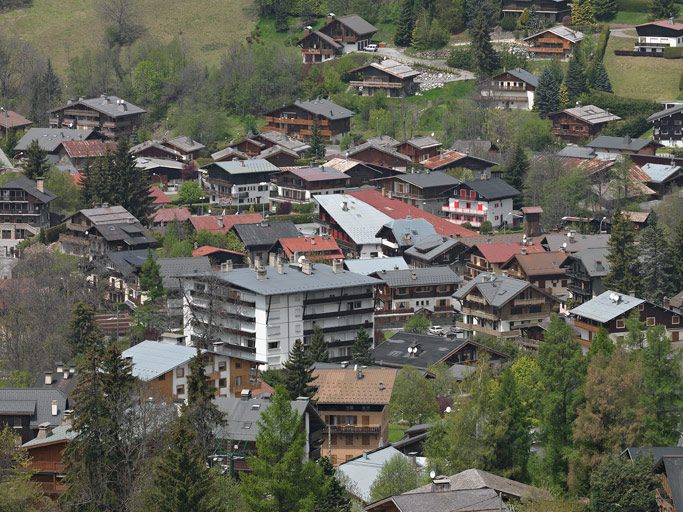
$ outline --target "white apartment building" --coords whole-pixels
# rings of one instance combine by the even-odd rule
[[[270,181],[272,176],[281,170],[266,160],[257,158],[249,160],[237,160],[213,162],[201,168],[202,177],[201,181],[207,192],[210,204],[229,205],[250,207],[256,205],[270,204]]]
[[[514,198],[521,193],[500,178],[491,178],[464,182],[457,186],[453,193],[453,197],[448,198],[448,204],[442,207],[442,211],[447,212],[450,221],[459,224],[468,223],[474,227],[478,227],[487,220],[496,228],[506,225],[512,226],[514,219],[512,214]]]
[[[638,35],[634,50],[637,52],[652,53],[663,53],[665,48],[683,46],[683,23],[676,23],[673,19],[655,21],[635,26]]]
[[[335,260],[331,266],[304,261],[301,265],[287,265],[278,260],[275,266],[237,269],[184,279],[185,297],[184,311],[186,340],[190,345],[203,337],[208,337],[210,342],[254,354],[257,360],[267,361],[268,368],[281,368],[297,338],[308,343],[315,324],[322,328],[331,359],[342,360],[350,356],[350,349],[357,332],[362,327],[373,337],[374,291],[377,279],[343,270],[342,260]]]

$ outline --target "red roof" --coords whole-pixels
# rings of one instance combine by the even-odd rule
[[[545,250],[535,239],[531,245],[523,245],[520,243],[502,243],[478,244],[475,246],[482,254],[487,261],[492,264],[501,264],[507,262],[514,254],[522,254],[522,252],[525,248],[527,254],[545,252]]]
[[[192,257],[200,257],[218,253],[226,253],[235,255],[244,256],[244,254],[239,252],[226,249],[209,246],[202,246],[192,251]]]
[[[212,216],[208,215],[202,216],[191,216],[190,221],[196,231],[204,231],[226,233],[236,224],[256,224],[261,222],[264,218],[258,213],[250,213],[246,214],[241,214],[221,216]]]
[[[370,205],[393,219],[404,219],[409,216],[415,219],[418,218],[424,219],[431,223],[437,233],[443,236],[450,237],[461,237],[478,236],[478,233],[453,223],[448,220],[425,211],[396,199],[388,198],[375,189],[368,189],[347,193],[350,195]]]
[[[540,214],[544,213],[542,207],[538,206],[531,206],[527,207],[522,207],[521,209],[522,213],[527,214]]]
[[[13,111],[7,111],[3,112],[0,112],[0,125],[3,129],[10,128],[14,128],[27,126],[32,124],[32,121],[25,118],[21,115]]]
[[[105,142],[98,140],[71,140],[65,141],[62,144],[70,158],[86,158],[103,157],[109,152],[115,151],[117,147],[116,142]]]
[[[281,238],[279,242],[288,258],[290,258],[296,253],[300,253],[304,254],[326,252],[326,254],[315,254],[314,259],[328,259],[343,258],[343,254],[340,249],[336,241],[332,237],[324,238],[320,236],[315,237]]]
[[[82,179],[82,173],[78,172],[71,175],[74,183],[77,187],[82,188],[83,188]]]
[[[636,24],[636,28],[640,27],[653,25],[656,26],[673,30],[683,30],[683,23],[672,23],[668,20],[659,20],[651,22],[643,24],[637,25]]]
[[[190,219],[191,215],[190,211],[184,207],[178,208],[161,208],[154,212],[152,219],[153,222],[158,223],[178,221],[186,221]]]
[[[149,195],[154,199],[153,204],[157,205],[168,204],[172,203],[172,200],[157,186],[150,187]]]
[[[437,169],[447,165],[449,165],[467,156],[466,154],[458,152],[459,151],[450,150],[442,153],[442,154],[434,156],[423,161],[422,164],[425,168],[432,169]]]

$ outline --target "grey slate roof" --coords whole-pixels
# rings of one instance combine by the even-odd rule
[[[534,87],[538,87],[538,78],[534,75],[526,70],[521,68],[516,68],[506,71],[513,76],[525,82]]]
[[[414,219],[396,219],[389,222],[384,225],[377,234],[378,238],[385,229],[390,230],[400,247],[407,247],[413,245],[422,239],[436,235],[433,225],[424,219]]]
[[[406,143],[414,147],[421,149],[425,149],[434,147],[438,147],[443,146],[441,142],[430,136],[417,136],[407,140]]]
[[[176,290],[181,288],[178,277],[199,273],[203,274],[211,271],[211,266],[208,256],[200,257],[161,258],[157,260],[160,267],[160,274],[162,278],[162,283],[165,290]]]
[[[256,159],[223,161],[219,162],[212,162],[203,166],[202,169],[205,169],[209,167],[217,167],[231,175],[246,174],[257,172],[279,172],[279,168],[268,161],[261,158]]]
[[[154,243],[156,240],[141,224],[135,217],[122,206],[111,206],[98,208],[84,209],[77,212],[82,214],[91,221],[93,225],[97,228],[103,238],[108,241],[123,241],[131,246]]]
[[[288,221],[266,223],[250,224],[236,224],[233,228],[244,245],[247,249],[260,246],[271,246],[281,238],[295,238],[300,235],[294,223],[288,220]]]
[[[624,294],[618,294],[610,289],[600,295],[568,311],[573,315],[593,320],[597,322],[604,323],[626,314],[634,308],[645,302],[645,300]],[[618,301],[612,299],[619,297]]]
[[[408,457],[392,446],[387,446],[376,450],[370,451],[365,454],[349,460],[341,464],[337,467],[337,471],[346,476],[349,480],[356,496],[365,502],[369,502],[371,498],[370,491],[383,465],[393,457],[397,456],[408,459]]]
[[[403,257],[397,256],[395,257],[359,259],[345,259],[344,264],[349,271],[360,274],[367,275],[384,270],[405,270],[409,268]]]
[[[0,416],[6,415],[23,414],[31,414],[30,423],[31,428],[35,428],[42,423],[50,423],[53,427],[60,424],[65,410],[68,409],[68,400],[62,391],[56,389],[44,388],[0,388]],[[57,400],[57,416],[52,416],[52,400]]]
[[[23,444],[22,448],[26,449],[46,445],[64,441],[69,441],[75,438],[77,434],[72,428],[71,424],[63,424],[53,428],[51,433],[48,437],[42,438],[35,438]]]
[[[498,150],[497,146],[489,140],[471,139],[467,140],[463,139],[464,140],[455,140],[450,148],[461,153],[467,154],[471,153],[475,154],[480,153],[482,154]]]
[[[380,244],[381,240],[375,235],[381,227],[392,219],[387,215],[368,204],[350,195],[344,194],[328,194],[326,195],[316,195],[312,198],[320,205],[349,236],[357,244]],[[343,208],[345,203],[347,210]]]
[[[52,112],[66,108],[71,108],[78,104],[85,105],[112,118],[122,117],[133,114],[141,114],[147,111],[131,103],[116,96],[103,94],[99,97],[80,100],[75,101],[70,104],[52,110]]]
[[[593,125],[605,123],[611,121],[621,120],[621,118],[605,110],[594,105],[587,105],[578,107],[570,108],[564,110],[561,112],[571,115],[571,116]]]
[[[674,510],[679,510],[683,509],[683,456],[664,456],[657,462],[655,470],[658,471],[665,471],[669,483]]]
[[[525,289],[532,286],[529,282],[511,277],[486,273],[482,273],[473,279],[467,282],[454,293],[453,297],[460,300],[464,299],[475,287],[482,295],[489,305],[496,307],[501,307],[511,300]]]
[[[585,268],[590,277],[603,277],[607,275],[610,269],[610,264],[607,258],[608,252],[607,246],[602,248],[597,248],[585,249],[570,255],[570,257],[580,260]]]
[[[404,181],[422,189],[426,188],[435,187],[455,186],[461,183],[461,181],[441,171],[433,171],[435,172],[423,173],[408,173],[396,176],[395,178]]]
[[[378,29],[361,17],[352,13],[351,15],[342,16],[336,19],[341,23],[350,29],[354,32],[359,35],[365,35],[377,33]]]
[[[557,153],[558,156],[575,158],[592,159],[596,157],[596,154],[594,149],[590,147],[580,146],[569,144]]]
[[[408,163],[412,162],[411,158],[408,156],[398,152],[395,148],[389,145],[385,145],[374,143],[368,141],[358,146],[351,148],[347,151],[348,156],[351,157],[367,149],[372,148],[376,150],[387,154],[395,158],[403,160]]]
[[[382,282],[371,277],[347,271],[334,273],[331,266],[315,263],[312,275],[305,274],[298,268],[290,266],[285,266],[283,274],[279,274],[275,268],[266,267],[267,274],[265,279],[259,280],[254,270],[247,268],[242,268],[227,272],[217,272],[213,274],[225,282],[250,291],[254,293],[266,296],[306,292],[356,286],[373,286]]]
[[[463,184],[475,191],[480,195],[487,200],[491,200],[500,199],[518,196],[520,192],[503,180],[499,178],[489,178],[491,179],[479,180],[475,180],[463,182]]]
[[[509,512],[507,506],[501,504],[497,493],[490,489],[454,491],[437,492],[407,493],[391,497],[378,503],[390,501],[402,512],[504,512]],[[373,510],[369,505],[365,510]]]
[[[683,111],[683,104],[679,104],[681,105],[676,105],[672,107],[655,113],[648,117],[647,121],[651,122],[661,118],[676,114]]]
[[[343,48],[342,44],[336,41],[328,35],[318,30],[319,31],[314,31],[309,34],[303,38],[300,42],[302,42],[308,37],[315,35],[326,42],[333,47],[337,49]]]
[[[75,140],[87,140],[93,132],[92,130],[85,130],[62,128],[30,128],[20,139],[14,149],[15,152],[26,151],[31,143],[36,139],[41,148],[49,153],[55,152],[64,141]]]
[[[43,193],[37,189],[35,181],[31,180],[23,175],[21,175],[5,184],[0,186],[0,189],[20,189],[44,203],[48,203],[56,198],[56,195],[45,189]]]
[[[419,286],[427,286],[451,284],[456,284],[462,282],[463,278],[457,274],[448,266],[433,266],[435,267],[419,268],[404,270],[379,271],[375,275],[391,288]]]
[[[430,262],[442,254],[460,243],[458,240],[452,238],[444,237],[440,235],[435,235],[420,239],[416,244],[409,248],[404,253],[405,255],[426,262]]]
[[[612,149],[624,151],[638,151],[645,147],[652,142],[650,139],[643,139],[627,137],[618,137],[599,135],[585,146],[600,149]]]
[[[206,146],[199,142],[194,140],[190,137],[186,136],[178,136],[166,142],[186,152],[192,152],[200,150]]]
[[[318,99],[314,100],[302,101],[296,100],[295,105],[307,111],[325,118],[331,120],[345,119],[353,116],[354,112],[338,105],[327,99]]]
[[[109,265],[124,276],[127,277],[139,271],[141,267],[147,258],[148,253],[148,249],[136,249],[138,250],[122,251],[113,251],[108,253],[107,257],[109,261]],[[151,251],[153,259],[157,259],[155,251]]]
[[[587,235],[576,233],[572,239],[565,234],[553,233],[542,236],[545,240],[545,244],[550,251],[555,251],[562,250],[564,242],[566,245],[567,252],[574,253],[587,249],[602,248],[606,248],[610,238],[610,234],[597,234]]]
[[[415,334],[399,331],[390,338],[377,345],[373,350],[373,357],[376,363],[380,366],[401,367],[409,365],[421,370],[426,370],[436,363],[441,361],[468,341],[452,340],[444,336]],[[419,352],[414,355],[408,353],[407,348],[420,345]]]
[[[683,456],[683,447],[627,447],[622,453],[622,455],[627,455],[632,460],[633,460],[640,456],[648,456],[652,458],[653,462],[656,462],[663,457],[668,456]]]
[[[366,142],[376,146],[383,146],[396,147],[400,145],[399,141],[387,135],[379,135],[381,136],[374,137],[367,140]]]

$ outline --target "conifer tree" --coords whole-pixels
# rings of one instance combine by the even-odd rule
[[[571,103],[568,90],[565,82],[561,82],[559,89],[559,108],[561,109],[568,108]]]
[[[576,25],[591,26],[595,21],[593,11],[592,0],[574,0],[571,5],[571,17],[572,25]]]
[[[612,88],[608,73],[603,63],[599,61],[594,67],[591,73],[590,78],[590,87],[599,91],[612,92]]]
[[[308,349],[309,359],[310,363],[321,362],[329,362],[329,356],[326,343],[324,339],[324,334],[321,328],[316,324],[314,324],[313,329],[313,334],[312,334]]]
[[[319,120],[316,118],[313,123],[311,130],[311,136],[309,144],[309,154],[314,160],[318,160],[324,158],[325,154],[325,148],[323,139],[320,128]]]
[[[369,366],[375,363],[372,354],[372,341],[365,329],[361,327],[357,332],[351,351],[352,353],[352,359],[354,363],[363,366]]]
[[[13,153],[18,141],[17,137],[16,130],[8,130],[4,139],[3,140],[3,149],[6,154],[10,155]]]
[[[289,395],[293,400],[299,397],[312,397],[315,392],[315,388],[310,384],[315,380],[312,376],[311,361],[304,345],[301,339],[297,339],[289,353],[288,359],[284,364],[284,382]]]
[[[153,302],[158,301],[164,294],[164,290],[160,270],[160,265],[156,261],[151,250],[148,250],[147,258],[141,267],[140,274],[140,289],[146,293],[149,299]]]
[[[529,168],[529,162],[523,146],[518,142],[514,147],[512,157],[509,163],[506,167],[503,177],[506,182],[520,192],[523,190],[524,182],[524,178]],[[514,207],[519,208],[522,202],[521,196],[514,199]]]
[[[651,7],[651,20],[660,20],[672,18],[676,18],[678,15],[680,10],[678,6],[674,0],[652,0]]]
[[[314,512],[351,512],[351,501],[346,490],[336,477],[336,471],[328,457],[321,457],[317,462],[321,470],[324,480],[321,491],[315,502]]]
[[[108,201],[111,182],[113,178],[112,159],[107,157],[94,160],[87,159],[81,173],[81,193],[83,204],[90,208]]]
[[[641,456],[633,460],[618,454],[613,454],[596,468],[592,473],[590,484],[590,495],[591,509],[597,512],[619,511],[644,512],[655,512],[659,509],[656,499],[656,491],[660,486],[660,482],[657,476],[652,472],[653,462],[651,457]]]
[[[40,74],[32,85],[31,96],[31,106],[30,115],[36,124],[41,125],[47,123],[48,111],[53,107],[60,98],[61,94],[61,82],[54,70],[49,59],[45,71]]]
[[[395,33],[394,41],[397,46],[404,47],[410,46],[412,39],[415,23],[414,0],[403,0],[400,15],[398,19],[396,34]]]
[[[128,140],[120,140],[116,152],[110,156],[113,160],[113,173],[114,179],[110,181],[110,204],[121,205],[139,220],[145,222],[152,211],[152,199],[149,193],[150,185],[148,171],[137,167],[135,157],[129,152],[130,146]]]
[[[674,227],[672,238],[672,247],[671,247],[673,271],[672,276],[673,288],[679,291],[683,290],[683,219]]]
[[[206,376],[205,369],[206,362],[198,347],[196,354],[189,363],[190,374],[187,380],[187,406],[185,414],[195,433],[195,439],[201,454],[208,457],[215,447],[215,433],[217,428],[225,423],[224,417],[213,400],[216,390]]]
[[[591,341],[591,345],[588,353],[589,359],[598,354],[602,354],[606,357],[610,356],[614,350],[615,346],[611,339],[609,337],[608,331],[602,326],[600,326]]]
[[[415,21],[411,43],[411,46],[417,50],[425,50],[431,47],[430,32],[430,23],[426,12],[423,11],[417,16]]]
[[[488,14],[489,10],[486,5],[481,5],[474,19],[470,31],[472,42],[472,49],[475,60],[477,73],[480,78],[488,77],[496,71],[500,64],[500,59],[491,42],[491,29],[490,24],[491,20]]]
[[[550,66],[546,66],[540,76],[538,86],[535,94],[534,107],[543,118],[548,117],[549,114],[560,110],[560,99],[559,94],[560,84],[557,80]]]
[[[579,60],[576,54],[571,57],[568,66],[565,82],[570,100],[571,101],[575,101],[579,95],[588,91],[586,76],[583,69],[583,65]]]
[[[613,216],[611,234],[608,244],[608,260],[610,264],[610,270],[604,281],[606,288],[619,293],[628,294],[637,293],[640,288],[640,282],[638,268],[638,249],[635,244],[636,238],[636,232],[632,222],[619,211]]]
[[[32,180],[34,180],[39,177],[44,177],[50,166],[47,157],[47,152],[40,147],[38,140],[34,140],[28,145],[26,156],[26,162],[24,165],[24,172],[25,176]]]
[[[278,385],[270,405],[263,413],[259,421],[259,429],[256,439],[257,454],[249,459],[250,473],[242,477],[242,493],[251,512],[287,512],[313,509],[316,498],[321,495],[322,471],[312,460],[304,460],[305,434],[302,417],[292,408],[288,391]]]
[[[600,21],[612,19],[616,15],[618,11],[618,4],[616,0],[592,0],[593,13],[595,18]]]
[[[101,350],[103,346],[103,336],[95,321],[95,310],[92,305],[80,302],[74,305],[67,338],[75,354],[84,354],[90,350]]]
[[[640,296],[658,305],[663,305],[663,297],[670,297],[676,294],[679,290],[675,289],[671,277],[674,273],[673,257],[664,226],[658,223],[656,212],[652,211],[648,218],[648,225],[640,231],[639,241],[641,277]]]

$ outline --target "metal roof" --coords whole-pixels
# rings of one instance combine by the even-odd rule
[[[457,284],[463,281],[463,277],[457,274],[449,266],[433,266],[435,267],[418,268],[403,270],[380,271],[374,274],[391,288],[421,286],[427,286],[453,284]]]
[[[211,271],[211,266],[208,256],[198,256],[194,257],[160,258],[157,261],[160,267],[160,274],[162,278],[162,283],[165,290],[174,290],[182,288],[178,276],[190,275],[194,273],[206,273]]]
[[[473,279],[467,282],[453,294],[454,298],[461,300],[465,298],[476,288],[490,306],[501,307],[527,288],[533,286],[529,282],[511,277],[486,273],[481,273]]]
[[[422,189],[433,187],[442,187],[455,186],[461,183],[461,181],[441,171],[433,171],[435,172],[417,173],[409,173],[398,175],[393,178],[404,181]]]
[[[192,152],[200,150],[206,146],[199,142],[194,140],[190,137],[186,136],[179,136],[169,140],[166,143],[182,150],[186,152]]]
[[[514,68],[506,72],[513,76],[534,87],[538,87],[538,78],[534,75],[526,70],[521,68]]]
[[[353,116],[354,112],[338,105],[327,99],[317,99],[315,100],[302,101],[298,100],[294,102],[295,105],[305,110],[322,117],[332,120],[345,119]]]
[[[452,238],[444,237],[439,234],[419,240],[415,245],[405,250],[404,254],[413,258],[428,262],[432,261],[437,257],[460,243],[458,240]]]
[[[655,113],[648,117],[647,121],[651,122],[664,117],[676,114],[683,111],[683,103]]]
[[[361,17],[352,13],[351,15],[342,16],[335,19],[350,29],[354,32],[359,35],[373,34],[378,31],[378,29]]]
[[[642,166],[641,165],[641,170],[649,177],[649,181],[656,183],[663,183],[676,176],[681,170],[681,166],[677,165],[671,165],[648,163]]]
[[[466,181],[462,184],[475,191],[486,200],[492,200],[513,197],[520,195],[520,191],[519,191],[500,178],[490,178],[490,179]]]
[[[174,169],[181,170],[188,164],[176,160],[145,157],[136,157],[136,167],[148,170],[151,170],[159,168]]]
[[[413,77],[420,75],[422,73],[405,64],[389,59],[378,62],[372,62],[364,66],[351,70],[353,72],[361,71],[367,68],[371,67],[380,71],[384,72],[401,79]]]
[[[376,235],[380,228],[392,219],[372,206],[350,195],[344,194],[329,194],[327,195],[316,195],[312,198],[321,206],[348,235],[357,245],[370,244],[380,244],[381,240]]]
[[[582,32],[572,30],[562,25],[558,25],[541,31],[537,33],[524,38],[525,41],[534,38],[547,32],[552,33],[573,43],[576,43],[582,40],[584,36]]]
[[[5,415],[23,414],[31,415],[30,422],[31,427],[34,428],[43,423],[49,423],[53,426],[60,424],[64,412],[68,407],[68,401],[66,396],[61,390],[48,388],[0,388],[0,416]],[[57,400],[57,415],[52,416],[52,401]]]
[[[69,441],[75,438],[77,434],[72,428],[71,424],[67,423],[54,427],[47,437],[33,439],[21,445],[23,449],[33,448],[41,446],[48,445],[65,441]]]
[[[85,140],[89,138],[94,130],[86,130],[63,128],[30,128],[20,139],[14,149],[15,152],[26,151],[31,143],[36,140],[41,148],[49,153],[53,153],[61,146],[62,142],[72,140]]]
[[[560,113],[565,113],[571,116],[593,125],[601,124],[613,121],[621,120],[622,118],[594,105],[583,106],[565,109]],[[557,114],[558,113],[552,114],[550,116]]]
[[[197,348],[184,345],[180,345],[148,340],[146,340],[123,351],[122,358],[131,358],[132,362],[132,375],[137,378],[145,382],[150,381],[190,361],[197,354]]]
[[[550,233],[542,237],[547,247],[550,251],[556,251],[564,249],[570,253],[576,253],[588,249],[607,248],[610,237],[610,234],[595,234],[563,233]]]
[[[72,108],[79,104],[84,105],[108,116],[114,118],[122,117],[130,115],[146,113],[146,110],[116,96],[103,94],[101,96],[87,99],[81,99],[74,101],[70,101],[64,106],[52,110],[52,112],[68,108]]]
[[[233,227],[238,236],[247,249],[251,247],[264,246],[270,247],[274,244],[281,238],[289,238],[298,237],[299,233],[293,222],[287,221],[264,223],[254,223],[240,224],[236,223]]]
[[[574,258],[581,261],[586,271],[590,277],[604,277],[610,272],[610,264],[607,257],[609,252],[607,247],[602,247],[600,248],[593,248],[585,249],[569,255],[570,258]],[[563,266],[568,267],[566,260]]]
[[[593,320],[597,322],[604,323],[626,314],[634,308],[645,302],[645,300],[623,294],[616,293],[610,289],[600,295],[568,311],[573,315]]]
[[[587,144],[586,146],[598,149],[612,149],[630,151],[638,151],[642,149],[653,141],[650,139],[631,138],[630,136],[618,137],[600,135]]]
[[[395,257],[362,259],[345,259],[344,264],[349,271],[360,274],[367,275],[384,270],[405,270],[409,268],[403,257],[397,256]]]
[[[330,167],[322,166],[318,167],[296,168],[292,167],[285,170],[290,172],[303,180],[308,182],[313,181],[342,180],[348,180],[349,176],[342,172]]]
[[[564,157],[579,158],[592,159],[596,157],[595,149],[589,147],[573,145],[574,144],[569,144],[557,153],[558,156]]]
[[[230,174],[247,174],[257,172],[278,172],[280,169],[267,160],[258,158],[259,159],[241,160],[237,160],[214,162],[202,166],[202,170],[211,167],[216,167]]]
[[[406,219],[396,219],[388,222],[378,231],[377,236],[383,238],[382,233],[390,230],[394,238],[401,247],[408,247],[413,245],[423,239],[437,234],[431,223],[424,219],[416,219],[408,218]]]
[[[376,450],[370,451],[364,454],[349,460],[341,464],[337,468],[337,472],[346,476],[350,482],[355,495],[363,501],[368,503],[371,499],[371,488],[384,464],[397,455],[408,460],[408,457],[392,446],[387,446]]]

